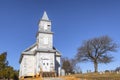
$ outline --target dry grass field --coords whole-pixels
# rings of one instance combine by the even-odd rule
[[[114,73],[106,73],[102,74],[96,73],[89,73],[85,74],[76,74],[63,77],[66,79],[64,80],[120,80],[120,74]]]
[[[40,78],[35,78],[21,79],[22,80],[56,80],[56,79],[59,80],[120,80],[120,72],[119,74],[115,73],[106,73],[102,74],[96,73],[88,73],[86,74],[77,74],[65,76],[63,76],[58,79],[59,78],[54,78],[54,79],[52,78],[46,78],[48,79]]]

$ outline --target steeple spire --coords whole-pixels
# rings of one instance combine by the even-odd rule
[[[49,20],[48,16],[47,15],[46,11],[44,11],[44,13],[42,17],[42,20]]]

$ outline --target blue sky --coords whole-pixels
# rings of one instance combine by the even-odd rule
[[[19,69],[19,60],[21,52],[30,46],[36,41],[36,36],[35,38],[38,28],[38,24],[39,18],[40,20],[42,16],[44,11],[46,11],[49,17],[52,22],[52,30],[54,33],[54,46],[61,52],[63,56],[67,57],[72,58],[77,52],[78,47],[80,47],[83,41],[86,40],[104,35],[108,35],[109,36],[118,44],[120,44],[120,37],[119,39],[120,31],[120,1],[118,0],[0,0],[0,53],[7,51],[8,53],[8,57],[9,65],[13,66],[15,69]],[[115,69],[116,67],[120,66],[120,51],[118,48],[118,52],[112,54],[110,54],[114,56],[114,61],[108,64],[100,64],[99,67],[99,71]],[[93,72],[93,64],[91,63],[80,63],[80,67],[84,73],[86,70],[92,70]]]

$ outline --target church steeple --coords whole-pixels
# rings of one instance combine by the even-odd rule
[[[44,13],[42,17],[42,20],[49,20],[48,16],[47,15],[46,11],[44,11]]]
[[[43,15],[40,21],[39,22],[39,32],[51,32],[51,21],[50,21],[46,12],[45,10],[43,14]]]
[[[39,22],[39,29],[37,35],[37,40],[38,48],[41,49],[47,49],[45,50],[53,49],[53,32],[51,30],[51,22],[48,17],[46,11],[44,11],[43,15],[40,21]]]

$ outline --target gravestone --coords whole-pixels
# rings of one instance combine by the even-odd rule
[[[63,69],[61,69],[61,76],[65,76],[65,70]]]

